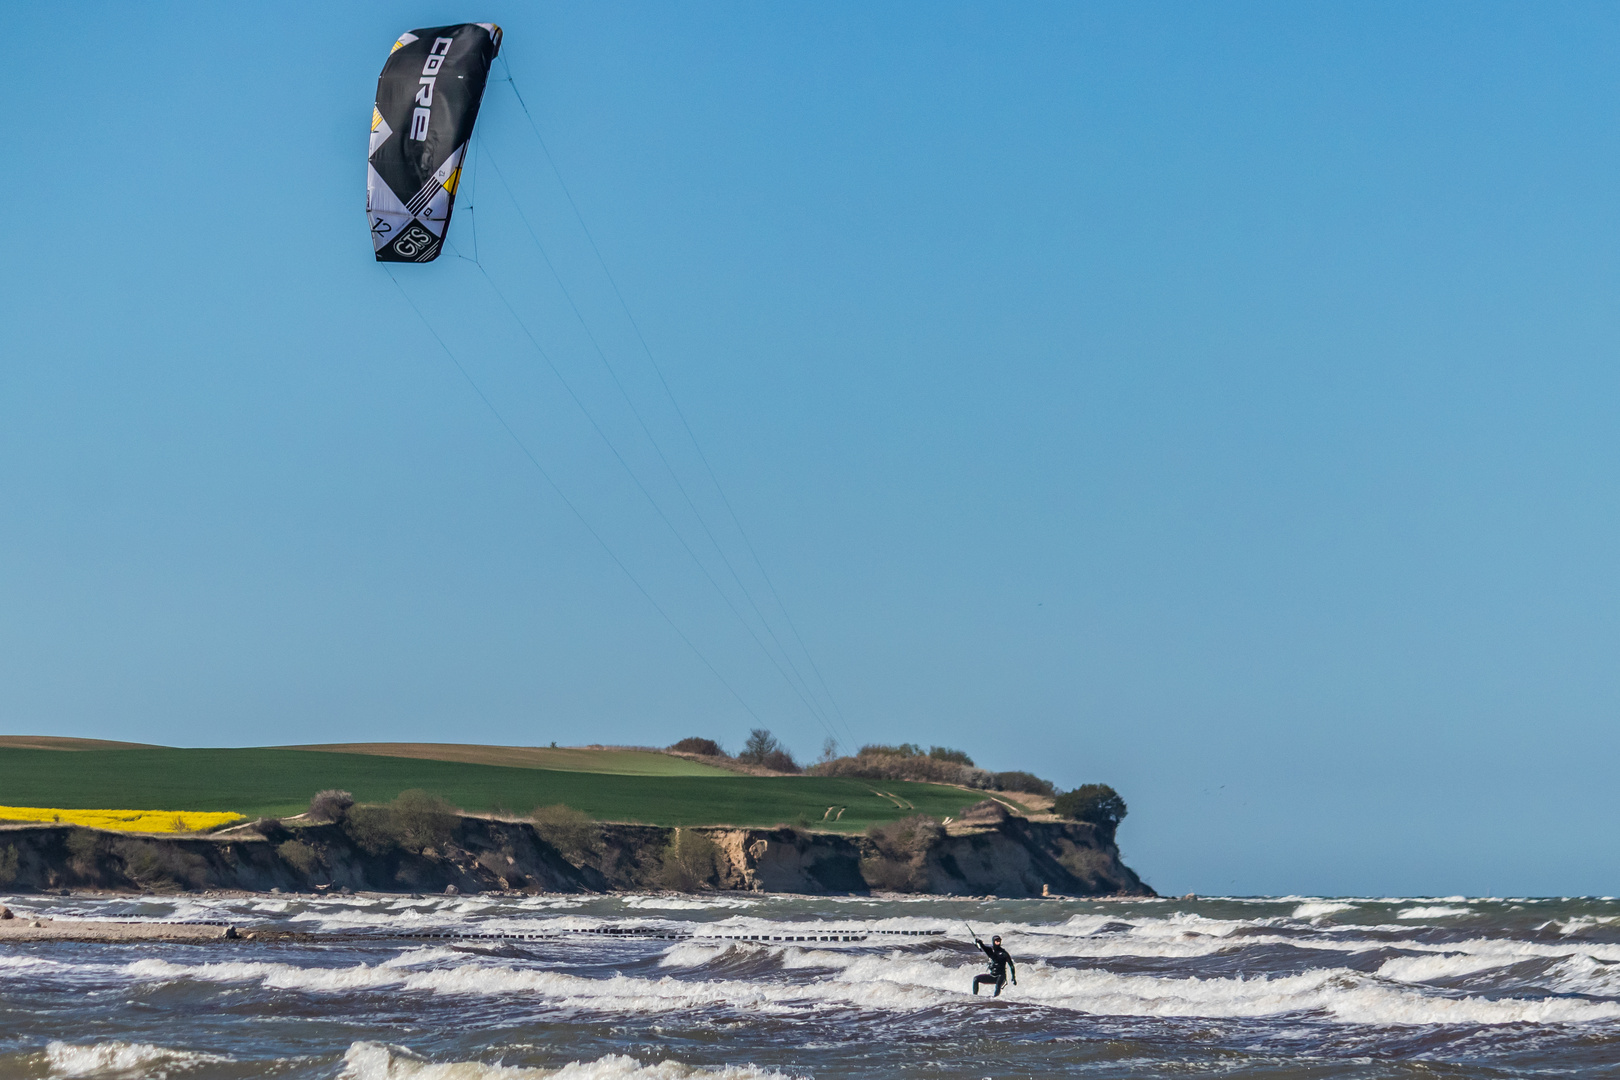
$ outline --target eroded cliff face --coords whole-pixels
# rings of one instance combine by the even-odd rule
[[[814,894],[862,894],[889,889],[941,895],[1152,895],[1133,871],[1119,861],[1117,848],[1084,823],[1031,822],[987,801],[947,827],[927,821],[899,847],[882,837],[813,833],[798,829],[671,828],[603,824],[591,843],[564,852],[553,846],[530,823],[460,817],[446,842],[422,849],[363,849],[339,823],[291,828],[270,821],[228,837],[133,836],[49,825],[0,828],[0,870],[13,864],[7,849],[17,852],[11,881],[0,881],[0,891],[78,889],[157,891],[212,889],[305,891],[464,892],[504,891],[589,892],[650,889],[763,891]]]
[[[1092,825],[1075,822],[1034,822],[1008,813],[1000,804],[986,800],[949,825],[916,837],[900,851],[871,837],[808,833],[798,830],[726,830],[725,844],[733,874],[726,887],[813,894],[860,893],[890,889],[937,895],[995,895],[1000,897],[1130,895],[1153,895],[1138,876],[1120,861],[1117,847]]]

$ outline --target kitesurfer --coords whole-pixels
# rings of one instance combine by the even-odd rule
[[[977,975],[973,981],[972,989],[974,994],[978,994],[980,985],[994,985],[994,996],[999,996],[1008,979],[1008,974],[1010,969],[1012,983],[1017,986],[1016,965],[1012,957],[1003,947],[1000,935],[993,935],[991,944],[987,945],[975,936],[974,942],[987,956],[990,969],[989,973]]]

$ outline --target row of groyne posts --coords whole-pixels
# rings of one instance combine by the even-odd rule
[[[945,930],[890,930],[826,931],[799,934],[783,933],[706,933],[637,926],[601,926],[529,933],[521,932],[499,932],[431,931],[387,934],[392,938],[451,940],[550,940],[584,937],[623,939],[759,942],[770,943],[864,942],[869,940],[899,937],[939,937],[947,935]]]
[[[310,934],[321,938],[471,940],[545,940],[588,939],[726,941],[770,943],[859,943],[874,939],[942,937],[949,932],[937,929],[924,930],[868,929],[857,931],[822,931],[814,933],[706,933],[640,926],[607,925],[596,927],[571,928],[537,932],[472,932],[459,930],[369,933],[364,931]],[[218,920],[115,919],[106,921],[126,925],[219,926],[235,930],[242,924]],[[254,930],[282,931],[278,926],[257,926]]]

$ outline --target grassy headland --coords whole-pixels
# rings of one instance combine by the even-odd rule
[[[315,791],[332,788],[348,789],[360,802],[385,803],[406,789],[428,790],[469,812],[526,814],[537,806],[564,803],[598,820],[686,826],[705,825],[763,826],[796,822],[849,833],[923,812],[943,819],[984,798],[983,793],[948,786],[900,780],[871,781],[839,777],[737,775],[664,755],[635,751],[567,750],[547,768],[527,764],[555,751],[516,747],[504,760],[523,760],[524,765],[494,764],[506,747],[463,747],[435,750],[426,744],[407,744],[417,753],[451,753],[468,761],[392,755],[369,746],[366,753],[307,748],[180,749],[163,747],[40,749],[40,739],[32,746],[0,745],[0,801],[9,805],[91,809],[116,808],[238,812],[248,816],[287,816],[302,812]],[[827,808],[844,808],[840,819],[832,822]],[[595,771],[573,771],[588,763]]]

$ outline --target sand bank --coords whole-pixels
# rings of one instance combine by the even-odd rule
[[[239,935],[234,927],[217,924],[59,920],[17,917],[0,921],[0,943],[42,941],[69,941],[103,943],[171,942],[211,942],[244,938],[251,935]]]

